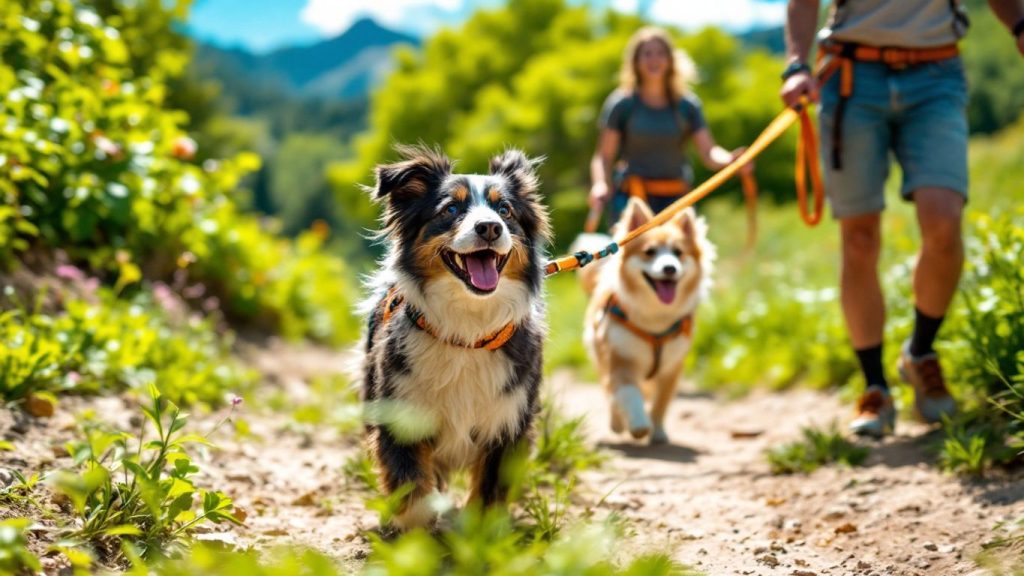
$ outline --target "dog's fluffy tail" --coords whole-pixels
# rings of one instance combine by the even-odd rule
[[[574,253],[580,251],[596,252],[602,249],[612,242],[612,238],[606,234],[588,233],[582,233],[573,242],[570,247],[570,251]],[[588,295],[592,295],[597,284],[600,270],[606,262],[605,260],[599,260],[588,265],[582,268],[578,269],[577,274],[584,290]]]

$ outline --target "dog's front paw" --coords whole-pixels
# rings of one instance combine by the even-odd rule
[[[654,445],[661,445],[669,443],[669,438],[664,428],[660,425],[654,425],[651,435],[649,439],[649,444]]]
[[[429,528],[437,521],[438,517],[437,511],[430,501],[432,499],[425,497],[418,497],[407,502],[403,510],[397,514],[393,520],[393,526],[403,533],[415,528]]]
[[[643,438],[650,432],[652,424],[644,408],[644,402],[642,394],[636,386],[628,385],[617,388],[614,399],[616,406],[626,420],[630,434],[637,439]]]

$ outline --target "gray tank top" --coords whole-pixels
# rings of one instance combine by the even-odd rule
[[[621,135],[620,158],[626,162],[626,174],[655,179],[669,179],[682,178],[692,184],[693,174],[686,153],[686,144],[693,134],[706,127],[700,101],[692,94],[685,95],[675,107],[652,108],[644,104],[641,99],[628,92],[617,90],[605,100],[600,119],[600,126],[618,131]]]
[[[955,43],[966,32],[966,15],[962,16],[963,20],[958,19],[957,12],[961,10],[958,0],[836,0],[829,22],[821,32],[821,38],[882,47],[886,46],[910,48],[925,48]]]

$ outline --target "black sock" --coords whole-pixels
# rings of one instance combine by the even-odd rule
[[[933,352],[933,344],[939,329],[944,319],[944,315],[937,318],[923,314],[919,309],[915,308],[915,321],[914,328],[909,347],[909,350],[912,356],[919,357],[929,354]]]
[[[882,343],[875,346],[863,349],[855,350],[868,386],[878,385],[888,389],[888,384],[884,374],[882,358]]]

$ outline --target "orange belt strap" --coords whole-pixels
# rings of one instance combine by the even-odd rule
[[[626,177],[624,184],[625,191],[629,196],[637,197],[646,201],[649,196],[662,197],[681,196],[687,193],[690,188],[684,180],[680,179],[648,179],[638,176],[632,175]]]

